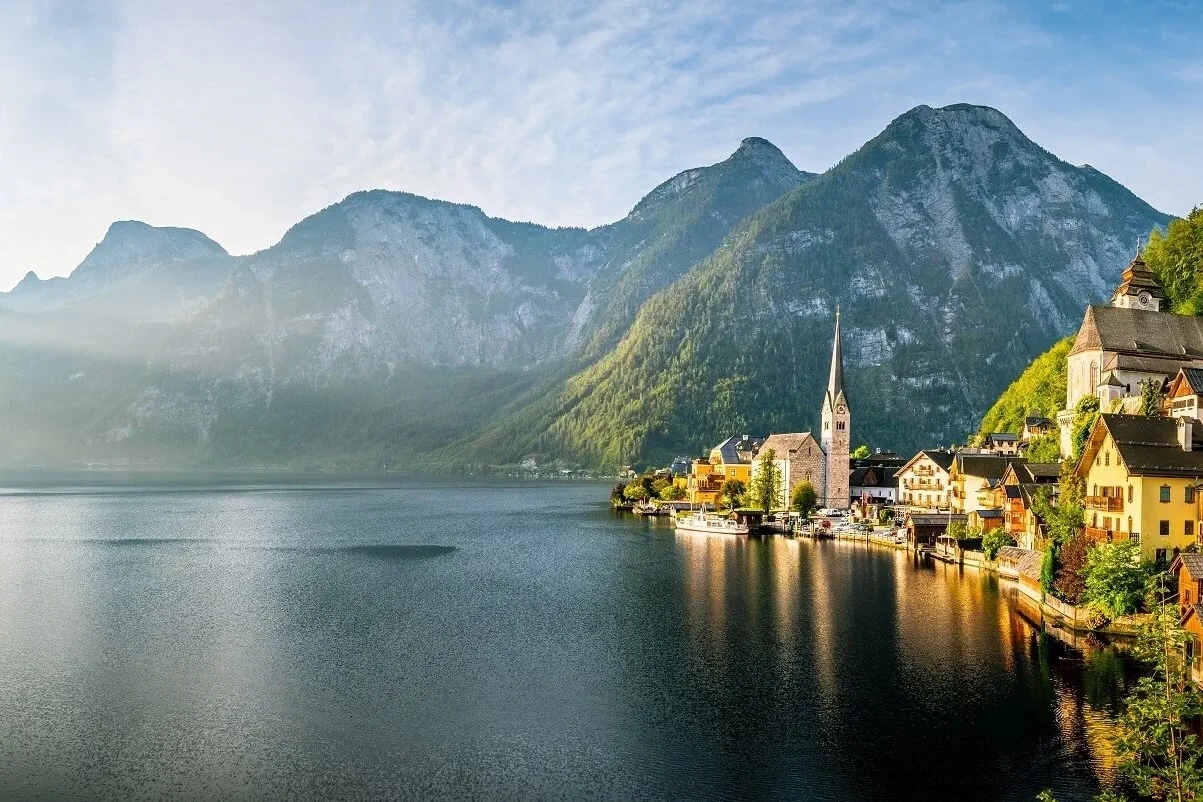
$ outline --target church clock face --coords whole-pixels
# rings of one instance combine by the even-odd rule
[[[845,406],[842,404],[837,404],[836,409],[836,414],[844,414],[846,410]]]
[[[1151,296],[1146,292],[1141,292],[1138,296],[1138,303],[1142,306],[1147,306],[1151,300]]]

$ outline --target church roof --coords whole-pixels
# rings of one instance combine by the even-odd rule
[[[837,306],[832,353],[827,390],[826,402],[833,406],[839,401],[840,396],[844,394],[844,385],[840,314]],[[845,397],[844,402],[847,407],[847,401]]]
[[[771,434],[760,446],[758,453],[763,453],[769,449],[774,449],[777,459],[785,459],[790,452],[796,452],[809,441],[817,447],[818,443],[814,439],[811,432],[800,432],[798,433],[787,433]]]
[[[1179,360],[1203,359],[1203,318],[1198,317],[1101,305],[1089,305],[1070,355],[1089,350],[1101,350],[1146,357],[1175,358]]]

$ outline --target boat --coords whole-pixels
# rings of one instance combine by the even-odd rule
[[[745,535],[749,534],[749,526],[738,521],[714,514],[709,514],[702,512],[692,512],[684,515],[678,515],[674,520],[674,527],[678,530],[724,534]]]
[[[635,505],[633,511],[636,515],[645,516],[666,516],[671,514],[671,509],[666,506],[646,502]]]

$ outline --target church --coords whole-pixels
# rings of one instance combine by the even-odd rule
[[[1138,255],[1126,268],[1109,304],[1089,305],[1068,357],[1066,408],[1057,415],[1062,457],[1070,455],[1075,405],[1085,396],[1098,396],[1102,412],[1135,412],[1139,406],[1142,386],[1151,380],[1160,388],[1182,368],[1203,368],[1203,318],[1173,314],[1160,308],[1165,298],[1152,273]]]
[[[846,509],[850,506],[850,470],[851,414],[844,386],[840,314],[837,307],[831,362],[821,409],[821,430],[817,440],[811,432],[773,434],[764,440],[752,460],[750,475],[755,476],[769,451],[773,451],[774,461],[783,480],[779,507],[786,508],[796,485],[804,481],[812,483],[822,507]]]

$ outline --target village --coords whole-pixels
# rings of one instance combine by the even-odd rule
[[[1141,620],[1144,587],[1150,577],[1162,582],[1164,598],[1176,599],[1178,624],[1186,632],[1184,662],[1192,679],[1203,683],[1203,439],[1203,320],[1162,309],[1164,294],[1139,255],[1127,267],[1108,304],[1089,305],[1067,358],[1065,404],[1052,419],[1032,409],[1019,432],[983,432],[961,448],[929,448],[908,457],[863,446],[851,452],[852,410],[845,387],[839,309],[836,313],[830,370],[820,413],[821,431],[729,436],[701,458],[678,457],[666,468],[636,476],[611,491],[613,505],[644,515],[672,515],[677,532],[778,533],[790,536],[852,538],[913,552],[915,557],[978,567],[1014,580],[1018,589],[1055,626],[1079,633],[1134,634]]]

